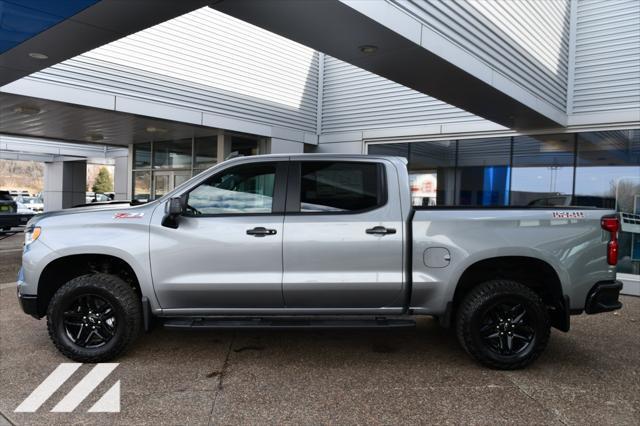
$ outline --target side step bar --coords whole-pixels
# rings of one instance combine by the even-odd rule
[[[413,319],[394,319],[379,317],[380,318],[362,319],[345,319],[273,318],[168,318],[163,320],[165,328],[188,329],[233,329],[237,328],[252,329],[302,329],[306,328],[323,329],[356,328],[408,328],[415,327],[416,323]]]

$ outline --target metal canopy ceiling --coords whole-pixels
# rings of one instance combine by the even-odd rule
[[[36,98],[0,93],[0,133],[37,137],[78,142],[98,143],[103,145],[126,146],[130,143],[147,141],[212,136],[217,135],[219,129],[192,125],[100,109],[84,107]]]
[[[377,22],[338,0],[323,1],[271,0],[223,0],[211,6],[217,10],[256,25],[406,86],[509,128],[522,129],[558,127],[557,123],[541,113],[525,105],[491,85],[464,71],[437,55]],[[375,46],[374,52],[362,52],[366,46]]]
[[[454,65],[338,0],[306,1],[292,0],[102,0],[69,18],[30,38],[0,55],[0,86],[109,42],[206,5],[306,45],[502,125],[514,129],[558,127],[558,123]],[[360,48],[367,45],[377,46],[375,52],[363,53]],[[30,57],[30,53],[44,53],[48,58],[39,60]]]
[[[11,5],[17,4],[23,6],[31,6],[33,19],[37,13],[43,20],[39,23],[33,23],[30,32],[23,28],[12,28],[20,23],[15,21],[17,17],[9,15],[0,6],[0,22],[11,19],[11,26],[1,25],[0,30],[6,29],[5,38],[17,41],[26,40],[18,44],[6,42],[8,50],[4,52],[0,45],[0,86],[115,40],[209,4],[213,0],[103,0],[96,2],[84,0],[72,2],[68,1],[30,1],[10,0]],[[29,55],[34,53],[46,55],[46,59],[35,59]],[[64,20],[65,15],[72,17]],[[71,7],[74,2],[76,7]]]

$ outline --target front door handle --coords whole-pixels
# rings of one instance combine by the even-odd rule
[[[270,235],[274,235],[278,232],[274,229],[269,229],[262,227],[255,227],[255,228],[247,230],[246,233],[248,235],[252,235],[256,237],[262,237]]]
[[[396,229],[392,228],[387,228],[383,226],[375,226],[375,227],[367,229],[366,228],[366,232],[367,234],[378,235],[383,235],[394,234],[396,233]]]

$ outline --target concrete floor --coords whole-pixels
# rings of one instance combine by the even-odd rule
[[[35,413],[12,412],[61,362],[69,362],[50,344],[45,323],[22,314],[16,301],[14,280],[19,266],[21,235],[0,241],[0,288],[0,413],[14,425],[40,424],[172,424],[394,424],[399,423],[476,424],[517,423],[534,424],[640,424],[640,298],[624,297],[625,308],[617,313],[574,317],[571,333],[553,332],[549,348],[535,364],[525,371],[508,372],[494,371],[478,366],[460,349],[453,335],[428,318],[420,321],[416,330],[386,331],[296,331],[178,332],[159,328],[141,338],[128,354],[119,359],[120,365],[72,414],[48,412],[92,366],[85,365]],[[121,413],[87,413],[88,408],[117,380],[121,380]]]

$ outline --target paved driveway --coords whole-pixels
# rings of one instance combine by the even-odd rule
[[[86,364],[33,414],[12,412],[60,363],[69,361],[58,353],[48,339],[45,321],[37,321],[21,313],[15,297],[15,275],[19,266],[21,235],[0,241],[0,286],[0,412],[14,424],[174,424],[319,424],[471,423],[480,424],[512,423],[541,424],[640,424],[640,298],[624,297],[625,308],[620,313],[574,317],[571,333],[553,332],[549,347],[536,364],[524,371],[510,372],[492,371],[474,364],[458,346],[454,336],[430,319],[421,320],[416,330],[376,331],[278,331],[180,332],[158,328],[142,337],[128,354],[119,359],[120,365],[72,414],[48,412],[92,367]],[[121,381],[121,412],[112,414],[86,412],[117,380]]]

